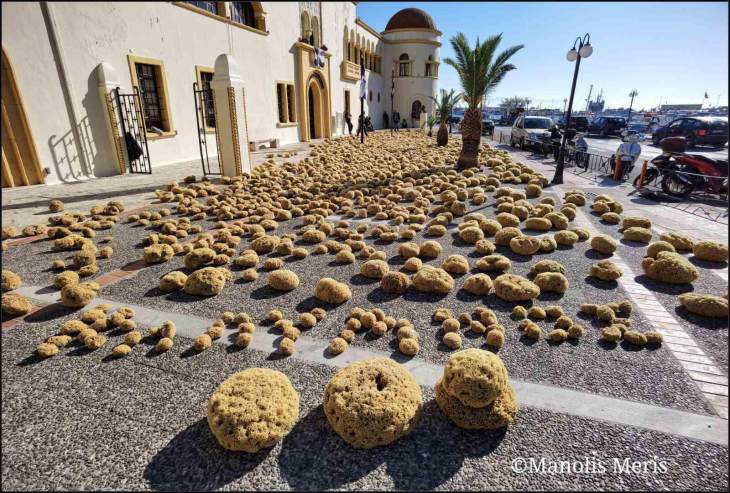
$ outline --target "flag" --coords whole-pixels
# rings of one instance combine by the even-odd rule
[[[361,99],[365,99],[367,94],[366,86],[365,69],[364,64],[361,59],[360,69],[361,67],[360,74],[360,97]]]

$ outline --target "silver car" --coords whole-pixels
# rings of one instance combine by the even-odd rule
[[[512,126],[510,138],[510,146],[515,147],[518,145],[524,150],[525,144],[529,145],[542,142],[546,135],[549,136],[549,131],[553,125],[553,121],[550,117],[530,116],[521,115],[517,118]]]

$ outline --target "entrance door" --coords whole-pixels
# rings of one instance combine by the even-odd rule
[[[2,111],[1,141],[2,145],[2,187],[12,187],[45,183],[45,177],[41,170],[35,146],[12,68],[4,50],[2,50],[2,73],[1,77]]]
[[[309,131],[311,139],[320,138],[316,131],[316,121],[315,114],[316,110],[315,103],[316,105],[313,88],[313,84],[310,84],[308,91],[309,125]]]

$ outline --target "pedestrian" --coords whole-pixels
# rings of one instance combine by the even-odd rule
[[[393,115],[393,126],[395,131],[397,132],[399,129],[400,116],[398,112],[394,112]]]
[[[365,137],[366,136],[368,135],[367,128],[367,121],[363,115],[361,114],[359,117],[358,124],[357,135],[360,135],[361,132],[364,132]]]
[[[351,114],[347,111],[344,116],[347,127],[348,127],[348,131],[349,135],[352,135],[352,131],[353,125],[351,117]]]
[[[383,116],[384,127],[385,129],[389,129],[389,120],[387,112],[384,111]]]

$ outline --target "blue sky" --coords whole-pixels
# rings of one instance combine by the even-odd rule
[[[392,15],[402,8],[417,7],[427,11],[442,34],[441,60],[453,54],[449,40],[456,32],[463,31],[472,43],[477,38],[503,32],[501,48],[524,43],[524,48],[510,60],[518,69],[510,72],[489,98],[490,107],[508,96],[528,96],[543,107],[563,107],[562,100],[569,96],[574,66],[564,58],[575,38],[589,32],[594,50],[592,56],[581,62],[575,98],[579,109],[584,109],[590,84],[594,85],[594,95],[602,88],[607,107],[628,106],[630,90],[637,89],[634,108],[650,108],[660,104],[701,103],[706,90],[711,104],[728,105],[728,4],[719,2],[635,3],[532,3],[497,2],[493,3],[419,2],[358,2],[357,15],[378,31],[382,31]],[[439,87],[458,88],[458,79],[453,68],[441,63]]]

